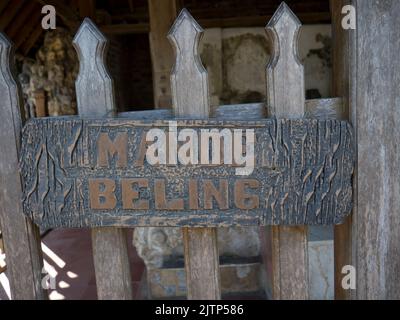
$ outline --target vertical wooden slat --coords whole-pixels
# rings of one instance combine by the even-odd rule
[[[171,77],[171,88],[173,100],[173,106],[176,116],[192,116],[200,118],[208,118],[210,111],[209,95],[208,86],[208,77],[207,72],[202,65],[199,57],[198,46],[203,31],[187,10],[184,9],[177,18],[168,36],[175,50],[176,56],[176,62]],[[188,299],[220,299],[221,295],[219,268],[219,257],[217,243],[217,228],[183,228],[183,237],[185,257],[185,268],[186,272]]]
[[[305,97],[304,82],[304,69],[298,57],[298,34],[301,23],[285,3],[282,3],[268,24],[266,29],[272,41],[274,49],[273,56],[267,68],[267,103],[269,110],[269,115],[279,118],[301,118],[304,114]],[[274,299],[309,299],[308,268],[307,227],[303,226],[296,227],[280,226],[273,226],[267,233],[272,238],[266,240],[271,242],[272,258],[272,293]]]
[[[1,99],[0,112],[1,123],[0,129],[0,223],[2,230],[8,268],[7,273],[10,283],[12,299],[46,299],[46,295],[41,286],[41,273],[43,262],[38,229],[30,220],[23,215],[21,199],[22,193],[22,187],[19,173],[18,160],[22,122],[21,112],[18,88],[12,74],[10,65],[13,61],[13,52],[11,42],[0,32],[0,95]]]
[[[150,31],[149,35],[151,55],[153,74],[153,86],[154,102],[155,108],[171,108],[170,78],[169,77],[174,61],[173,51],[166,37],[170,27],[178,14],[177,0],[165,0],[161,1],[157,0],[148,0],[149,13]]]
[[[35,110],[36,117],[46,117],[46,94],[44,90],[43,89],[39,89],[34,92]]]
[[[342,120],[348,118],[351,102],[350,95],[352,83],[352,76],[350,67],[351,63],[351,50],[350,35],[355,31],[343,29],[342,24],[343,15],[342,10],[343,6],[351,4],[352,0],[331,0],[330,4],[332,19],[332,34],[333,42],[332,47],[333,65],[332,69],[333,79],[333,88],[332,92],[333,96],[342,98],[343,103],[343,107],[340,115]],[[350,299],[351,290],[344,290],[342,286],[342,280],[344,276],[342,273],[343,266],[351,264],[351,254],[352,250],[351,231],[352,225],[351,216],[346,219],[345,223],[334,227],[334,274],[335,300],[343,300]]]
[[[357,270],[356,299],[400,299],[400,151],[399,147],[400,135],[400,32],[400,1],[396,0],[375,1],[369,0],[354,0],[357,18],[356,31],[355,45],[357,50],[355,65],[356,100],[351,111],[351,119],[355,128],[357,140],[357,161],[354,188],[356,205],[353,211],[353,240],[356,260],[352,263]]]
[[[74,39],[74,45],[78,53],[80,64],[80,71],[76,83],[76,91],[79,115],[82,117],[102,117],[113,116],[116,110],[113,86],[113,82],[106,69],[105,64],[105,56],[107,44],[107,40],[94,24],[87,18],[83,22]],[[127,300],[132,298],[131,279],[127,248],[127,243],[126,230],[119,228],[92,228],[92,235],[93,257],[94,261],[96,280],[98,298],[103,300],[116,299]]]

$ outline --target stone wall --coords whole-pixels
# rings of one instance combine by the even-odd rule
[[[264,28],[238,28],[222,29],[206,29],[200,48],[202,61],[209,72],[211,101],[212,105],[249,103],[265,101],[266,93],[265,69],[271,55],[271,48]],[[331,29],[330,25],[306,25],[301,28],[299,43],[299,54],[305,68],[305,85],[308,98],[329,97],[331,92]]]

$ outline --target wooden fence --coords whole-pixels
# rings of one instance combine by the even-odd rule
[[[269,117],[292,119],[315,118],[322,121],[342,117],[342,104],[340,99],[326,99],[305,101],[304,70],[297,53],[300,22],[290,9],[283,3],[266,26],[273,44],[273,56],[266,69],[267,85],[267,103],[263,104],[218,107],[213,114],[210,109],[207,72],[201,64],[198,47],[202,32],[201,28],[185,9],[180,13],[168,36],[175,50],[176,63],[171,75],[173,103],[173,110],[158,110],[143,112],[116,113],[113,82],[105,67],[107,40],[89,19],[85,19],[75,37],[74,42],[80,61],[80,72],[75,84],[80,119],[119,118],[133,120],[155,120],[185,117],[196,119],[213,119],[254,121]],[[7,257],[7,269],[13,299],[47,299],[41,285],[42,259],[38,229],[31,219],[23,214],[21,198],[24,192],[18,165],[20,152],[21,132],[25,120],[20,112],[20,98],[17,84],[12,75],[12,45],[4,35],[0,35],[0,95],[2,99],[0,111],[0,167],[1,179],[0,218]],[[274,299],[309,299],[307,239],[307,225],[266,225],[265,240],[271,254],[271,261],[265,263],[271,267],[268,273]],[[114,226],[97,226],[92,228],[92,240],[98,299],[132,299],[130,272],[126,242],[126,233],[130,229]],[[187,226],[182,227],[188,294],[188,299],[221,299],[216,224],[207,226]],[[351,188],[339,191],[341,199],[351,199]]]

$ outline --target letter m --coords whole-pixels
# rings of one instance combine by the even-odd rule
[[[97,143],[98,156],[97,159],[97,167],[110,167],[110,162],[115,156],[117,160],[116,166],[122,168],[127,166],[127,152],[128,144],[127,146],[128,138],[126,132],[120,133],[115,136],[114,140],[111,140],[107,132],[102,132],[99,136]]]

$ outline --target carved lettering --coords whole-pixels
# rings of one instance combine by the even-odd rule
[[[154,183],[154,187],[155,205],[156,209],[163,210],[163,209],[168,210],[183,210],[184,208],[184,203],[183,199],[174,199],[167,201],[166,199],[166,195],[165,180],[163,179],[155,179]]]
[[[219,209],[224,210],[228,209],[229,205],[228,196],[228,180],[224,179],[219,180],[219,190],[215,186],[212,180],[205,179],[203,183],[204,183],[204,209],[213,209],[213,199],[215,199],[218,204]]]
[[[97,165],[100,167],[110,167],[110,157],[111,159],[115,156],[117,157],[117,161],[116,166],[122,168],[126,168],[128,159],[127,155],[128,141],[128,137],[126,132],[122,132],[118,133],[113,142],[110,138],[107,132],[101,132],[97,141],[98,156],[97,161]]]
[[[122,199],[123,209],[130,209],[149,210],[149,200],[139,199],[139,188],[148,188],[148,179],[142,178],[137,178],[135,179],[121,179]],[[134,190],[133,187],[135,184],[137,189]]]
[[[345,121],[329,120],[325,121],[302,119],[268,119],[249,122],[212,120],[176,120],[176,126],[170,126],[170,121],[118,119],[76,119],[38,118],[29,120],[23,131],[21,154],[21,172],[24,193],[23,198],[24,212],[38,224],[45,227],[120,226],[152,226],[159,225],[182,226],[275,225],[302,225],[306,224],[321,225],[340,223],[351,210],[352,174],[354,170],[354,143],[350,125]],[[201,130],[206,129],[210,133],[213,127],[220,145],[214,148],[212,138],[208,139],[210,163],[213,149],[218,152],[221,164],[201,164]],[[230,145],[230,135],[231,131],[234,150],[228,155],[235,164],[224,164],[225,144]],[[174,144],[173,151],[177,156],[175,165],[175,156],[165,152],[172,139]],[[150,164],[147,157],[149,147],[156,161],[157,165]],[[145,142],[151,129],[159,129],[151,137],[151,141]],[[249,175],[241,176],[237,169],[248,170]],[[52,143],[48,143],[47,137],[51,137]],[[294,208],[299,212],[292,215]],[[247,127],[254,130],[247,133]]]
[[[89,185],[89,192],[90,204],[91,208],[99,210],[104,209],[113,209],[116,207],[117,201],[115,194],[115,189],[116,185],[114,180],[110,179],[105,179],[107,178],[102,179],[96,178],[98,179],[88,179]]]
[[[235,182],[234,193],[234,200],[235,206],[239,209],[248,210],[255,209],[259,207],[259,196],[256,194],[246,193],[246,187],[253,189],[258,189],[260,185],[259,181],[254,179],[240,179]],[[253,190],[254,192],[258,190]]]

